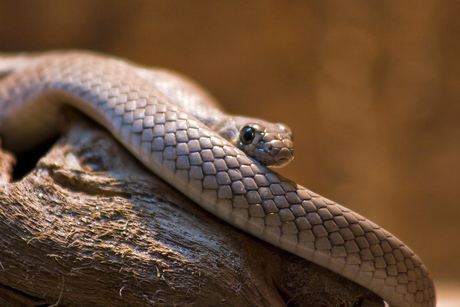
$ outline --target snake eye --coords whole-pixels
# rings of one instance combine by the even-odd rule
[[[254,128],[250,126],[245,126],[241,129],[240,134],[240,140],[241,140],[243,144],[249,144],[254,140],[255,134],[256,132]]]

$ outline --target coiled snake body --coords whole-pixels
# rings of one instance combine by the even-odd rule
[[[331,270],[373,291],[392,306],[436,306],[434,286],[425,267],[414,253],[398,239],[381,227],[352,211],[304,188],[260,164],[212,130],[159,90],[135,67],[120,60],[87,53],[51,53],[37,57],[18,68],[0,81],[0,131],[6,147],[14,151],[25,150],[56,132],[55,123],[59,103],[63,102],[79,109],[107,128],[117,139],[151,170],[201,206],[225,221],[263,240]]]

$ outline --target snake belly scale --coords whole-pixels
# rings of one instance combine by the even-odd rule
[[[436,306],[434,286],[424,265],[408,247],[387,231],[358,214],[283,177],[252,159],[209,128],[143,78],[130,65],[119,60],[88,53],[47,53],[0,81],[0,131],[5,147],[16,151],[25,150],[42,139],[56,132],[55,123],[60,102],[70,105],[82,111],[104,126],[130,151],[151,170],[205,209],[231,224],[267,242],[331,270],[369,289],[380,296],[391,306]]]

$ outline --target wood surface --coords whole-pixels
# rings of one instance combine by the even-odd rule
[[[256,239],[221,221],[205,211],[146,169],[107,132],[75,111],[66,110],[60,120],[62,134],[43,157],[35,150],[17,160],[5,150],[0,153],[0,306],[280,306],[382,306],[382,301],[363,288],[331,272]],[[28,170],[14,171],[26,167],[28,163],[34,166]]]

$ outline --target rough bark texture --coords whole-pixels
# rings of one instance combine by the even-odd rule
[[[363,288],[324,269],[262,242],[230,226],[207,213],[142,166],[106,132],[75,113],[66,113],[66,132],[28,175],[12,182],[14,157],[5,151],[0,152],[0,231],[0,306],[287,306],[378,306],[382,302]],[[25,163],[19,160],[17,168]]]

